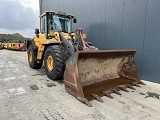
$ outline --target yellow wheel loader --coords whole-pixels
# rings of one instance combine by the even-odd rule
[[[72,32],[72,22],[76,23],[76,18],[72,15],[60,12],[47,11],[40,16],[40,33],[38,28],[35,31],[35,37],[31,40],[27,42],[27,46],[28,60],[30,67],[34,69],[40,69],[44,61],[45,70],[48,77],[53,80],[58,80],[63,78],[66,91],[73,95],[79,100],[89,106],[92,106],[89,101],[95,99],[102,103],[104,101],[100,97],[105,96],[112,98],[111,93],[115,93],[121,96],[120,90],[127,92],[129,91],[126,88],[136,89],[133,86],[141,87],[139,84],[144,84],[140,79],[138,75],[134,57],[136,50],[99,50],[94,46],[90,43],[85,41],[86,35],[83,33],[81,28],[79,28],[74,32]]]

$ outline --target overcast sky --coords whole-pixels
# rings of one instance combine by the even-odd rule
[[[35,28],[39,28],[39,0],[0,0],[0,33],[10,34],[15,33],[19,33],[23,35],[24,37],[28,37],[32,38],[34,36]]]

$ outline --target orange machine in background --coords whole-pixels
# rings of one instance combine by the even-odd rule
[[[4,49],[15,50],[22,51],[26,51],[26,44],[24,43],[0,43],[0,49]]]

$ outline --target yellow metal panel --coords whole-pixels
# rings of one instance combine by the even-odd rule
[[[59,35],[60,34],[57,34],[56,32],[54,33],[58,35],[55,37],[55,36],[51,39],[46,39],[46,35],[44,34],[39,34],[39,37],[35,36],[34,39],[36,47],[37,45],[38,50],[37,59],[42,59],[42,56],[44,52],[45,45],[49,42],[54,42],[52,43],[59,41],[60,40]],[[58,39],[56,40],[55,38],[56,38]]]

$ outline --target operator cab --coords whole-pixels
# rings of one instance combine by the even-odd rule
[[[71,33],[72,29],[72,19],[74,23],[76,23],[76,19],[73,15],[62,13],[64,12],[58,12],[58,13],[51,11],[47,11],[45,12],[41,15],[40,16],[40,33],[45,34],[46,34],[46,36],[49,40],[49,37],[50,39],[49,34],[54,31],[60,32]],[[39,30],[36,30],[35,32],[36,34],[38,33],[39,35]]]

